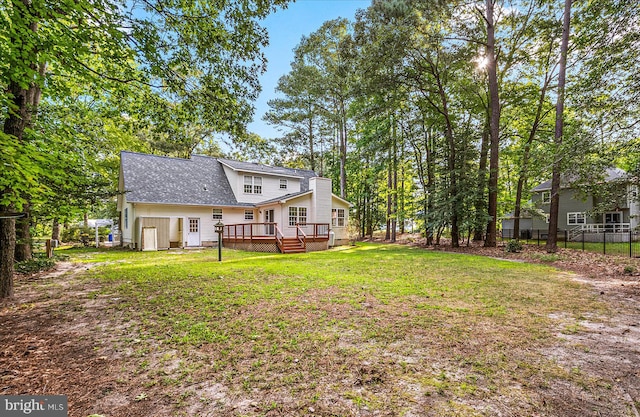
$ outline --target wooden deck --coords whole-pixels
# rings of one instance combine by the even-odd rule
[[[328,249],[329,233],[329,223],[318,223],[296,224],[296,236],[284,236],[277,223],[251,223],[249,224],[233,224],[224,226],[223,239],[223,244],[229,247],[255,251],[289,253],[300,253],[310,251]]]

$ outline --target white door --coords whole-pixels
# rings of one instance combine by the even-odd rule
[[[622,223],[622,212],[610,212],[605,214],[605,227],[607,232],[620,232],[622,229],[617,225]]]
[[[200,228],[199,226],[200,222],[200,218],[188,218],[189,226],[187,240],[187,246],[200,246]]]

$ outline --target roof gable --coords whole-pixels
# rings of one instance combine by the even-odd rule
[[[607,168],[605,171],[603,181],[606,183],[617,181],[621,181],[628,178],[628,173],[622,169],[616,168]],[[561,188],[571,188],[570,185],[571,182],[576,180],[576,176],[570,174],[561,177]],[[551,180],[547,180],[532,189],[533,192],[547,191],[551,189]]]

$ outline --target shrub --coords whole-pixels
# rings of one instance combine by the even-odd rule
[[[38,256],[32,257],[34,258],[19,262],[15,263],[15,271],[22,274],[30,274],[38,272],[52,269],[55,265],[55,259]]]
[[[513,239],[507,243],[506,247],[506,251],[511,253],[515,253],[520,252],[523,248],[522,244],[517,240]]]
[[[623,271],[624,275],[633,275],[635,272],[636,274],[636,267],[631,265],[626,265],[628,266],[625,266]]]

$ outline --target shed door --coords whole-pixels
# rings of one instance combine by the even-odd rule
[[[200,246],[200,228],[199,226],[200,222],[200,218],[188,218],[189,226],[187,240],[187,246]]]

